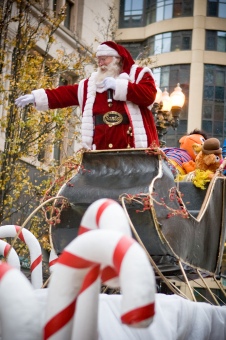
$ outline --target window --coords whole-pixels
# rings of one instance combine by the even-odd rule
[[[53,0],[52,5],[52,9],[55,15],[56,15],[57,11],[57,0]]]
[[[203,101],[202,124],[202,128],[211,136],[218,138],[222,142],[226,137],[226,105],[225,101],[226,95],[226,66],[214,65],[210,65],[206,64],[204,70],[204,80]]]
[[[187,50],[191,50],[192,31],[188,30],[185,31],[182,31],[168,32],[161,34],[156,35],[151,37],[147,39],[147,43],[149,47],[150,55],[152,55],[174,51]]]
[[[150,0],[150,12],[149,17],[147,20],[147,24],[160,21],[169,19],[174,18],[186,16],[192,16],[193,14],[193,0],[166,0],[158,1]]]
[[[143,0],[124,0],[120,2],[120,23],[121,27],[138,27],[143,26]]]
[[[169,19],[174,18],[193,15],[193,0],[120,0],[120,17],[119,26],[120,28],[133,27],[139,27],[147,25],[156,22]]]
[[[221,31],[207,30],[206,33],[206,50],[210,50],[222,52],[226,52],[226,33],[225,31]]]
[[[144,56],[145,50],[145,42],[129,43],[124,43],[120,42],[120,44],[124,46],[130,53],[133,59],[136,60],[142,57],[146,57],[146,55]]]
[[[128,49],[132,56],[134,60],[145,58],[158,54],[170,52],[172,51],[191,50],[192,36],[192,31],[188,30],[183,31],[167,32],[166,33],[160,34],[150,37],[142,42],[132,43],[124,43],[120,42],[124,47]]]
[[[208,0],[207,7],[207,16],[211,16],[215,17],[226,18],[226,0]]]
[[[179,82],[186,99],[184,106],[183,106],[179,124],[177,130],[169,129],[167,133],[164,137],[167,146],[174,146],[178,145],[179,147],[178,141],[181,137],[187,133],[187,127],[188,105],[189,88],[190,76],[190,65],[186,64],[181,65],[171,65],[158,68],[152,70],[156,81],[158,85],[162,91],[166,88],[169,93],[172,93],[177,84]]]
[[[74,5],[72,1],[68,0],[66,0],[65,5],[66,3],[66,16],[64,22],[64,26],[69,29],[70,29],[71,23],[71,16],[72,10]]]

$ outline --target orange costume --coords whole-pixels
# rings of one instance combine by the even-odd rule
[[[205,140],[205,139],[202,134],[193,133],[195,134],[190,134],[182,137],[179,141],[180,145],[180,148],[168,147],[170,148],[162,148],[170,162],[175,166],[179,173],[179,174],[184,175],[190,172],[195,170],[195,162],[196,156],[199,152]]]

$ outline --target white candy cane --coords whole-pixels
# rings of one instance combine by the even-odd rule
[[[49,259],[49,268],[51,273],[53,272],[55,264],[56,264],[58,259],[58,255],[56,253],[54,249],[51,249]]]
[[[155,279],[153,271],[146,254],[141,246],[132,238],[118,231],[106,230],[92,230],[77,237],[67,246],[59,258],[53,272],[49,287],[48,301],[47,306],[47,316],[44,331],[44,339],[79,339],[88,340],[97,339],[97,319],[98,299],[96,296],[92,297],[90,293],[97,290],[99,266],[101,265],[113,267],[119,277],[123,296],[122,300],[121,321],[126,324],[138,327],[147,327],[152,321],[154,313],[155,283]],[[75,309],[76,307],[75,322],[73,319]],[[88,307],[91,300],[92,309]]]
[[[78,233],[78,235],[91,230],[100,229],[114,230],[122,232],[126,235],[131,236],[131,230],[129,225],[128,220],[122,207],[115,201],[111,199],[104,198],[96,201],[91,204],[87,209],[81,221]]]
[[[20,270],[20,263],[19,258],[14,248],[12,248],[11,247],[8,243],[2,240],[0,240],[0,254],[4,256],[5,257],[7,257],[8,254],[7,263],[11,266]],[[10,252],[8,251],[10,250]]]
[[[131,230],[123,208],[115,201],[111,199],[104,198],[96,201],[89,206],[85,213],[83,217],[78,231],[78,236],[88,231],[97,229],[118,230],[126,235],[131,236]],[[101,278],[102,282],[111,287],[119,287],[119,283],[117,275],[111,267],[107,266],[107,267],[102,268]]]
[[[40,315],[42,315],[42,306],[37,299],[34,293],[34,289],[31,284],[24,275],[18,269],[10,267],[8,263],[0,261],[0,317],[1,339],[8,340],[31,340],[38,340],[42,339],[42,324]]]
[[[30,254],[31,266],[30,265],[31,273],[31,281],[34,288],[41,288],[43,284],[42,265],[42,253],[40,245],[38,241],[32,233],[28,230],[24,228],[23,228],[21,232],[19,233],[18,238],[22,241],[28,246]],[[20,227],[16,225],[5,225],[0,227],[0,238],[12,237],[16,236],[21,227]]]

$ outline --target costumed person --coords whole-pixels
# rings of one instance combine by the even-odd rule
[[[222,149],[220,146],[220,141],[216,138],[208,138],[202,146],[201,150],[196,157],[195,162],[195,170],[184,176],[178,176],[178,181],[192,181],[195,186],[202,189],[206,189],[206,184],[211,180],[218,169],[220,169],[223,160],[222,153]]]
[[[185,175],[195,170],[195,160],[197,155],[200,151],[204,142],[208,138],[206,134],[203,130],[195,129],[187,135],[180,138],[179,142],[180,146],[179,148],[173,147],[166,147],[162,149],[172,166],[171,168],[174,174],[179,175]]]
[[[129,52],[122,46],[112,41],[106,41],[98,46],[96,54],[98,66],[97,72],[93,72],[90,77],[79,82],[79,84],[61,86],[55,89],[43,89],[33,90],[31,94],[21,96],[14,101],[18,107],[23,107],[30,103],[34,104],[37,110],[42,111],[73,106],[80,106],[82,113],[82,124],[81,128],[82,138],[82,145],[84,148],[97,150],[110,149],[135,148],[145,148],[154,144],[159,145],[157,132],[152,114],[150,110],[155,98],[157,91],[151,70],[147,67],[140,67],[136,65]]]

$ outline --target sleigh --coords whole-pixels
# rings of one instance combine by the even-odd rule
[[[224,175],[216,174],[206,190],[199,189],[191,182],[182,182],[176,183],[167,161],[159,154],[150,149],[131,149],[129,150],[96,151],[84,152],[77,173],[66,183],[60,189],[58,196],[66,198],[69,204],[61,210],[60,223],[50,227],[51,242],[55,252],[58,256],[68,244],[77,236],[82,217],[89,206],[95,201],[101,198],[110,198],[120,203],[124,210],[129,222],[133,236],[144,248],[155,271],[157,283],[164,283],[174,293],[181,294],[176,286],[175,281],[184,282],[188,285],[193,301],[195,297],[189,282],[195,278],[199,278],[203,281],[205,277],[212,277],[225,296],[225,292],[220,280],[221,279],[222,261],[224,249],[226,222],[225,218],[226,200],[226,184]],[[207,287],[211,294],[213,303],[219,303]],[[55,205],[61,205],[58,200]]]

